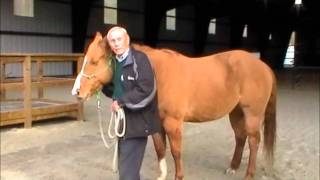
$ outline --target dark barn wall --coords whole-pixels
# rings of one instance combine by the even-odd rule
[[[72,53],[71,10],[71,4],[67,1],[60,1],[38,0],[34,0],[34,17],[27,17],[17,16],[13,14],[13,0],[1,0],[0,13],[1,14],[0,19],[0,48],[1,53],[25,52],[32,53]]]
[[[133,41],[137,41],[139,42],[143,41],[144,27],[144,0],[137,0],[131,1],[127,0],[123,0],[118,2],[118,24],[125,27],[130,35]],[[104,24],[104,6],[102,0],[96,0],[90,10],[88,25],[87,38],[87,42],[89,42],[97,31],[102,32],[100,33],[105,34],[107,29],[113,25]]]
[[[277,0],[259,1],[249,0],[245,1],[191,0],[165,0],[159,1],[137,0],[118,0],[118,24],[122,25],[127,28],[133,41],[147,44],[156,47],[165,47],[173,49],[190,56],[200,56],[232,49],[243,49],[253,52],[260,52],[261,58],[275,68],[281,69],[291,33],[295,30],[296,36],[295,61],[297,66],[320,66],[320,39],[319,20],[315,17],[320,16],[318,9],[320,3],[315,0],[304,0],[302,6],[296,7],[293,0],[275,1]],[[88,43],[97,31],[104,33],[110,25],[103,23],[103,0],[34,0],[35,18],[13,16],[13,0],[1,0],[0,43],[2,52],[55,52],[59,53],[72,52],[83,52]],[[176,7],[176,31],[165,30],[165,23],[166,11]],[[216,34],[209,36],[208,31],[209,20],[216,17]],[[248,37],[243,39],[242,34],[245,24],[248,28]],[[267,39],[271,33],[272,39]]]
[[[182,6],[176,9],[176,30],[167,30],[166,27],[166,16],[162,17],[160,22],[159,39],[157,45],[157,47],[161,47],[173,49],[177,51],[181,52],[187,55],[192,55],[193,53],[193,35],[194,31],[193,26],[193,18],[194,20],[193,8],[192,6],[186,5],[187,6]]]

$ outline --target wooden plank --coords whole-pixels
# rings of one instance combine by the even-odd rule
[[[36,121],[48,119],[62,117],[71,117],[75,118],[76,116],[76,111],[73,111],[69,112],[61,112],[49,114],[39,116],[35,116],[33,120],[34,121]]]
[[[5,64],[14,63],[23,63],[24,59],[24,57],[0,57],[0,61]]]
[[[29,56],[31,56],[31,61],[37,61],[39,60],[48,62],[49,61],[55,62],[64,61],[79,61],[78,57],[83,57],[83,54],[6,54],[4,55],[2,54],[0,55],[0,59],[3,63],[7,64],[8,63],[21,63],[24,61],[24,57]]]
[[[25,59],[23,66],[24,84],[24,108],[25,120],[24,127],[27,128],[31,128],[32,124],[32,109],[31,100],[32,96],[31,81],[31,58],[30,56],[26,56]]]
[[[40,60],[41,58],[41,61],[46,62],[64,62],[73,61],[77,61],[77,58],[79,57],[32,57],[34,61]]]
[[[50,114],[48,114],[40,116],[33,116],[33,122],[36,121],[44,120],[53,118],[64,117],[73,117],[73,118],[77,117],[77,111],[70,111],[68,112],[62,112]],[[0,122],[0,126],[4,126],[8,125],[19,124],[24,123],[24,118],[18,118],[18,119],[2,120]]]
[[[1,119],[0,121],[4,121],[18,119],[25,119],[24,116],[24,110],[17,110],[15,111],[1,112]]]
[[[0,81],[1,83],[4,82],[5,78],[5,65],[2,60],[1,62],[0,60],[0,69],[1,67],[0,71],[1,75],[0,73]],[[3,91],[0,87],[0,96],[1,100],[5,100],[6,96],[6,91],[4,88]]]
[[[19,82],[23,82],[23,78],[7,78],[2,81],[0,82],[4,84],[9,83]]]
[[[38,60],[37,63],[37,81],[41,83],[43,78],[43,64],[41,60]],[[43,89],[43,87],[39,87],[38,90],[38,98],[43,98],[44,94]]]
[[[76,79],[74,78],[72,77],[74,76],[67,76],[59,77],[55,76],[54,78],[54,76],[50,77],[46,76],[45,78],[45,76],[40,80],[44,81],[48,81],[61,80],[65,80]],[[4,82],[0,82],[4,84],[9,83],[19,83],[23,82],[23,78],[6,78]],[[33,82],[37,82],[39,81],[38,78],[39,77],[32,77],[31,80]]]
[[[32,87],[46,87],[50,86],[50,87],[54,86],[63,85],[72,84],[74,83],[74,79],[72,78],[73,79],[69,78],[70,79],[66,78],[62,78],[64,79],[48,80],[40,82],[36,82],[32,83]]]
[[[50,99],[42,99],[38,101],[48,103],[59,104],[77,104],[77,102],[67,101],[56,100]]]
[[[22,91],[24,88],[24,83],[1,83],[1,91],[4,90],[21,89]]]
[[[51,105],[44,108],[38,107],[40,108],[33,108],[33,110],[32,111],[34,116],[41,115],[52,114],[62,112],[77,111],[77,107],[76,104],[69,104],[67,105]]]
[[[16,119],[5,121],[0,121],[0,126],[4,126],[8,125],[19,124],[24,123],[25,119],[23,118],[19,118],[21,119]]]
[[[73,57],[78,56],[83,56],[83,54],[81,53],[2,53],[1,55],[0,53],[0,57],[17,57],[34,56],[39,56],[37,57],[43,56],[41,57],[46,56],[69,56]]]
[[[67,116],[72,116],[75,118],[79,117],[78,116],[78,112],[77,103],[71,103],[63,102],[67,104],[55,104],[47,106],[34,107],[32,110],[32,121],[56,117]],[[8,124],[21,123],[21,121],[15,121],[18,119],[25,119],[24,116],[24,110],[19,110],[11,111],[1,112],[1,115],[0,124]],[[8,122],[6,121],[13,121],[13,123],[5,123],[3,122]]]
[[[31,83],[32,87],[36,87],[40,88],[52,86],[65,85],[69,84],[73,84],[75,80],[74,78],[53,78],[49,80],[44,80],[41,82],[33,82]],[[0,89],[2,90],[6,90],[17,89],[24,88],[24,83],[20,82],[14,82],[10,83],[1,83],[1,85]]]
[[[11,102],[15,102],[19,101],[23,102],[23,99],[17,98],[6,98],[6,99],[1,101],[1,103]],[[1,109],[0,109],[1,111],[3,110]]]

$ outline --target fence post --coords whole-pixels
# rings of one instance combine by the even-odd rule
[[[24,112],[25,120],[24,127],[27,128],[31,128],[32,124],[32,94],[31,69],[31,56],[26,56],[24,57],[23,70],[24,90]]]

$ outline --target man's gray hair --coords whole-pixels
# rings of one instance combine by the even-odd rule
[[[119,26],[114,26],[116,27],[112,27],[108,32],[107,34],[107,38],[108,40],[111,33],[112,32],[116,30],[120,30],[121,31],[125,34],[128,35],[127,31],[125,31],[127,30]]]

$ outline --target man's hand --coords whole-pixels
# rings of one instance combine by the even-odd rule
[[[117,101],[113,101],[111,106],[111,110],[114,112],[118,110],[120,107]]]

